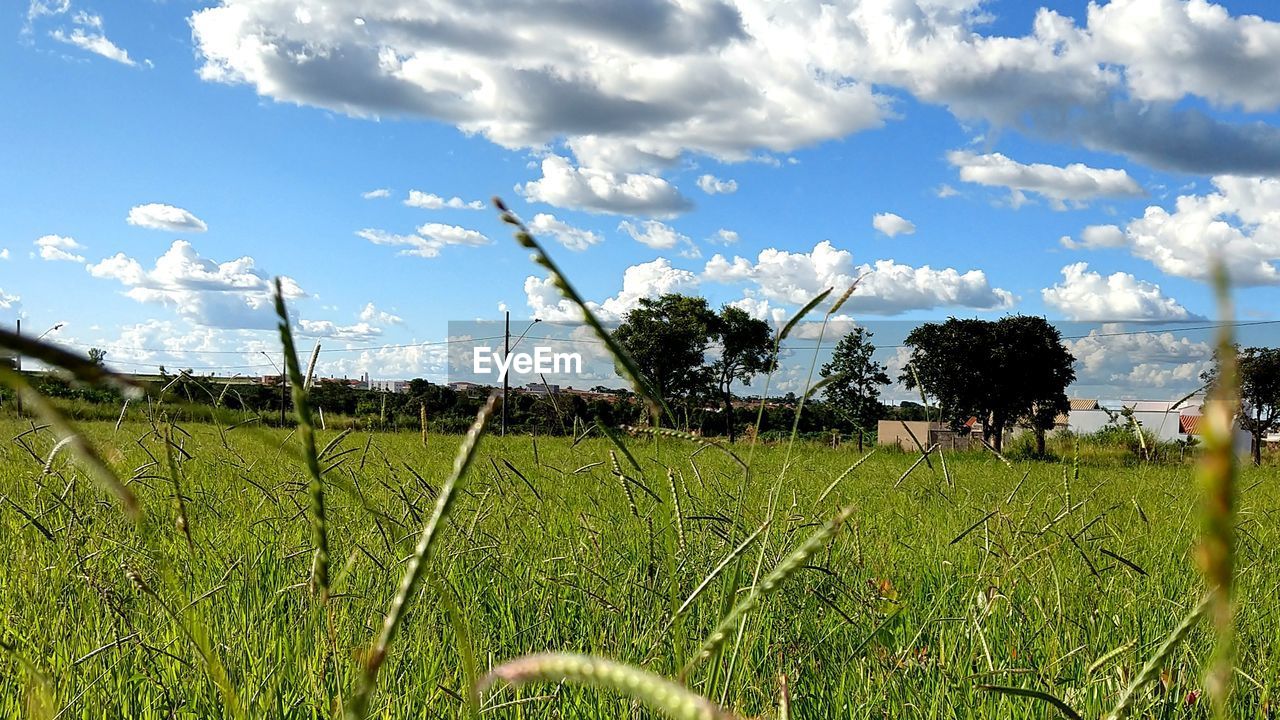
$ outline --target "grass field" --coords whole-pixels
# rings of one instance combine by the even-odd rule
[[[379,717],[465,717],[470,678],[525,653],[562,649],[618,659],[674,679],[732,604],[843,506],[852,509],[848,521],[731,632],[720,653],[693,665],[683,679],[694,690],[745,716],[776,717],[783,674],[796,718],[1044,718],[1057,712],[1040,701],[982,691],[981,684],[1040,689],[1062,699],[1084,717],[1103,717],[1141,666],[1205,593],[1191,556],[1200,527],[1191,465],[1127,465],[1086,454],[1077,469],[1070,463],[1005,463],[989,453],[936,456],[901,478],[920,456],[880,451],[822,495],[860,457],[855,450],[803,445],[758,446],[739,513],[743,470],[727,453],[679,440],[627,439],[642,474],[618,453],[625,481],[614,474],[608,439],[571,440],[485,437],[381,674],[369,708]],[[223,717],[331,717],[358,684],[362,654],[376,635],[461,438],[433,436],[425,449],[416,434],[347,435],[322,458],[332,589],[330,621],[308,586],[312,563],[308,485],[296,435],[189,423],[173,431],[178,492],[167,466],[165,441],[149,424],[89,424],[83,429],[140,498],[148,519],[138,530],[64,450],[46,466],[55,438],[16,421],[0,421],[0,629],[0,717]],[[1280,522],[1280,479],[1273,468],[1246,469],[1240,479],[1237,567],[1237,669],[1231,706],[1236,717],[1271,717],[1280,680]],[[482,693],[483,718],[612,718],[653,716],[615,692],[548,683],[513,688],[499,683]],[[1138,693],[1137,717],[1209,717],[1200,677],[1213,642],[1206,624],[1178,644],[1158,681]],[[713,572],[738,544],[763,529],[718,575]]]

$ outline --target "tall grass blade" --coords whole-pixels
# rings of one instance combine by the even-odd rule
[[[565,653],[544,653],[522,657],[495,668],[485,679],[483,685],[488,686],[499,680],[515,685],[537,682],[569,683],[613,690],[634,699],[671,720],[734,720],[734,715],[684,687],[640,668],[597,657]]]
[[[430,560],[440,526],[449,518],[455,500],[458,483],[466,473],[476,454],[480,440],[499,400],[501,394],[495,393],[489,396],[461,444],[454,461],[451,474],[440,487],[432,514],[423,528],[414,552],[408,561],[404,575],[383,624],[381,632],[367,655],[365,669],[359,686],[347,708],[347,717],[363,719],[367,716],[368,701],[376,685],[378,672],[385,661],[387,653],[401,626],[408,601],[418,586],[425,566]]]
[[[0,383],[7,385],[14,390],[41,420],[52,428],[66,446],[87,469],[96,482],[115,496],[130,519],[136,523],[142,519],[143,513],[142,507],[135,495],[119,478],[66,416],[46,398],[29,385],[21,374],[0,365]]]
[[[784,582],[802,566],[834,536],[840,527],[852,514],[853,506],[841,510],[833,518],[812,534],[795,550],[780,562],[752,588],[747,597],[735,605],[720,621],[682,671],[682,678],[698,663],[712,656],[739,622],[754,610]]]
[[[629,354],[602,325],[585,301],[568,281],[554,262],[522,221],[509,210],[500,198],[494,197],[493,202],[501,214],[501,219],[516,228],[515,237],[522,247],[533,251],[532,259],[550,273],[550,278],[562,295],[580,308],[585,323],[590,327],[612,356],[618,371],[647,403],[651,414],[655,418],[666,416],[673,426],[677,423],[671,410],[645,377]]]
[[[329,595],[329,551],[324,486],[315,443],[315,432],[307,390],[307,382],[300,368],[290,327],[290,321],[285,305],[281,281],[278,277],[275,283],[275,307],[279,322],[279,332],[284,351],[284,359],[291,386],[293,404],[298,420],[298,427],[304,461],[308,477],[308,485],[311,508],[312,540],[314,547],[311,582],[314,590],[319,593],[323,602],[327,603]]]

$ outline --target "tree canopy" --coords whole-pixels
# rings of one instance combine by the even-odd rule
[[[885,412],[880,400],[880,387],[893,382],[886,371],[886,366],[874,360],[873,355],[875,348],[871,341],[873,335],[864,328],[857,327],[840,339],[833,352],[832,359],[821,368],[821,376],[829,381],[824,391],[824,396],[837,415],[860,432],[870,429]]]
[[[1249,347],[1237,350],[1240,393],[1243,404],[1239,422],[1241,427],[1252,434],[1251,454],[1255,464],[1261,464],[1261,444],[1266,435],[1280,430],[1280,348]],[[1218,377],[1218,358],[1215,357],[1215,366],[1201,377],[1211,384],[1216,382]]]
[[[645,298],[625,316],[615,335],[657,392],[669,403],[683,403],[687,409],[693,403],[706,400],[713,393],[719,397],[724,409],[725,430],[732,440],[734,427],[731,387],[735,382],[746,384],[758,373],[768,371],[774,362],[771,332],[767,323],[734,306],[725,306],[716,314],[703,298],[671,293],[655,298]],[[714,342],[719,344],[717,357],[709,363],[707,358]]]
[[[1018,315],[994,321],[951,318],[942,323],[927,323],[911,331],[905,342],[912,350],[910,360],[900,379],[908,388],[921,387],[939,403],[952,427],[959,428],[972,416],[983,422],[984,439],[990,439],[997,450],[1001,449],[1004,430],[1020,420],[1030,423],[1038,432],[1051,427],[1056,414],[1070,410],[1065,388],[1075,379],[1074,358],[1061,341],[1060,332],[1042,318]]]

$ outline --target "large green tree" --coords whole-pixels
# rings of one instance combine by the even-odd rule
[[[886,372],[886,366],[874,360],[873,355],[875,348],[871,341],[873,335],[864,328],[858,327],[843,336],[834,349],[831,361],[821,367],[821,376],[828,381],[824,393],[827,402],[839,417],[850,423],[860,433],[859,437],[874,425],[884,412],[880,399],[880,387],[893,381]]]
[[[1241,428],[1251,433],[1251,455],[1255,465],[1261,465],[1261,449],[1263,440],[1267,434],[1280,430],[1280,348],[1250,347],[1237,351],[1241,398],[1243,405],[1239,420]],[[1202,375],[1202,379],[1210,383],[1216,382],[1218,374],[1217,360],[1214,368]]]
[[[718,318],[704,298],[669,293],[656,298],[641,298],[636,307],[627,313],[614,334],[615,339],[625,348],[656,392],[669,403],[687,400],[696,393],[704,391],[710,386],[710,374],[704,360]]]
[[[1001,450],[1004,430],[1020,420],[1032,424],[1043,452],[1043,431],[1052,427],[1054,415],[1069,410],[1066,388],[1075,380],[1074,358],[1062,342],[1059,331],[1042,318],[1027,316],[1009,316],[996,321],[949,319],[945,322],[924,324],[910,333],[905,342],[912,350],[910,360],[900,379],[909,387],[921,386],[936,399],[953,427],[958,427],[973,415],[983,421],[984,438]]]
[[[730,442],[734,441],[735,425],[731,386],[736,381],[748,386],[752,378],[757,374],[771,370],[776,360],[770,328],[765,321],[751,317],[745,310],[727,304],[720,311],[711,327],[712,336],[720,342],[720,356],[711,364],[711,374],[723,401],[727,434]]]

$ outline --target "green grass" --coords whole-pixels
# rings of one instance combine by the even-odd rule
[[[376,716],[453,718],[467,715],[468,679],[529,652],[566,651],[609,657],[674,680],[688,664],[687,686],[743,715],[776,716],[781,675],[786,674],[793,718],[1043,718],[1056,712],[1043,702],[981,691],[981,684],[1027,688],[1058,696],[1085,718],[1104,717],[1140,668],[1205,593],[1192,556],[1200,528],[1192,465],[1127,465],[1087,452],[1076,481],[1069,463],[1002,462],[989,454],[947,455],[952,486],[922,463],[895,488],[917,456],[881,450],[816,501],[859,456],[855,450],[797,445],[781,484],[786,445],[756,448],[741,520],[735,523],[743,469],[725,452],[669,437],[625,440],[642,473],[619,457],[637,512],[614,473],[609,439],[584,440],[485,437],[464,480],[380,674],[369,707]],[[222,717],[238,704],[246,717],[332,717],[359,684],[363,657],[378,632],[461,439],[434,435],[425,449],[417,434],[351,434],[323,458],[333,641],[321,601],[308,590],[313,553],[307,477],[296,435],[247,427],[223,434],[210,424],[186,424],[173,434],[179,483],[169,476],[163,438],[143,423],[88,423],[83,429],[140,500],[148,519],[135,527],[64,451],[43,471],[55,438],[45,431],[8,441],[30,425],[0,420],[0,627],[0,717],[38,717],[40,703],[62,718]],[[1231,706],[1236,718],[1273,714],[1280,677],[1280,477],[1268,467],[1244,469],[1239,483],[1236,684]],[[513,687],[498,681],[480,697],[485,718],[652,718],[617,692],[546,682]],[[1174,649],[1162,681],[1139,693],[1137,717],[1208,717],[1207,701],[1188,706],[1214,642],[1205,624]],[[731,606],[842,508],[853,509],[843,526],[763,601],[708,660],[690,663]],[[673,613],[736,546],[771,519],[769,526],[676,618]],[[339,433],[317,430],[316,446],[325,447]],[[175,523],[184,507],[191,545]],[[218,688],[221,667],[235,699]],[[671,490],[682,494],[677,524]]]

